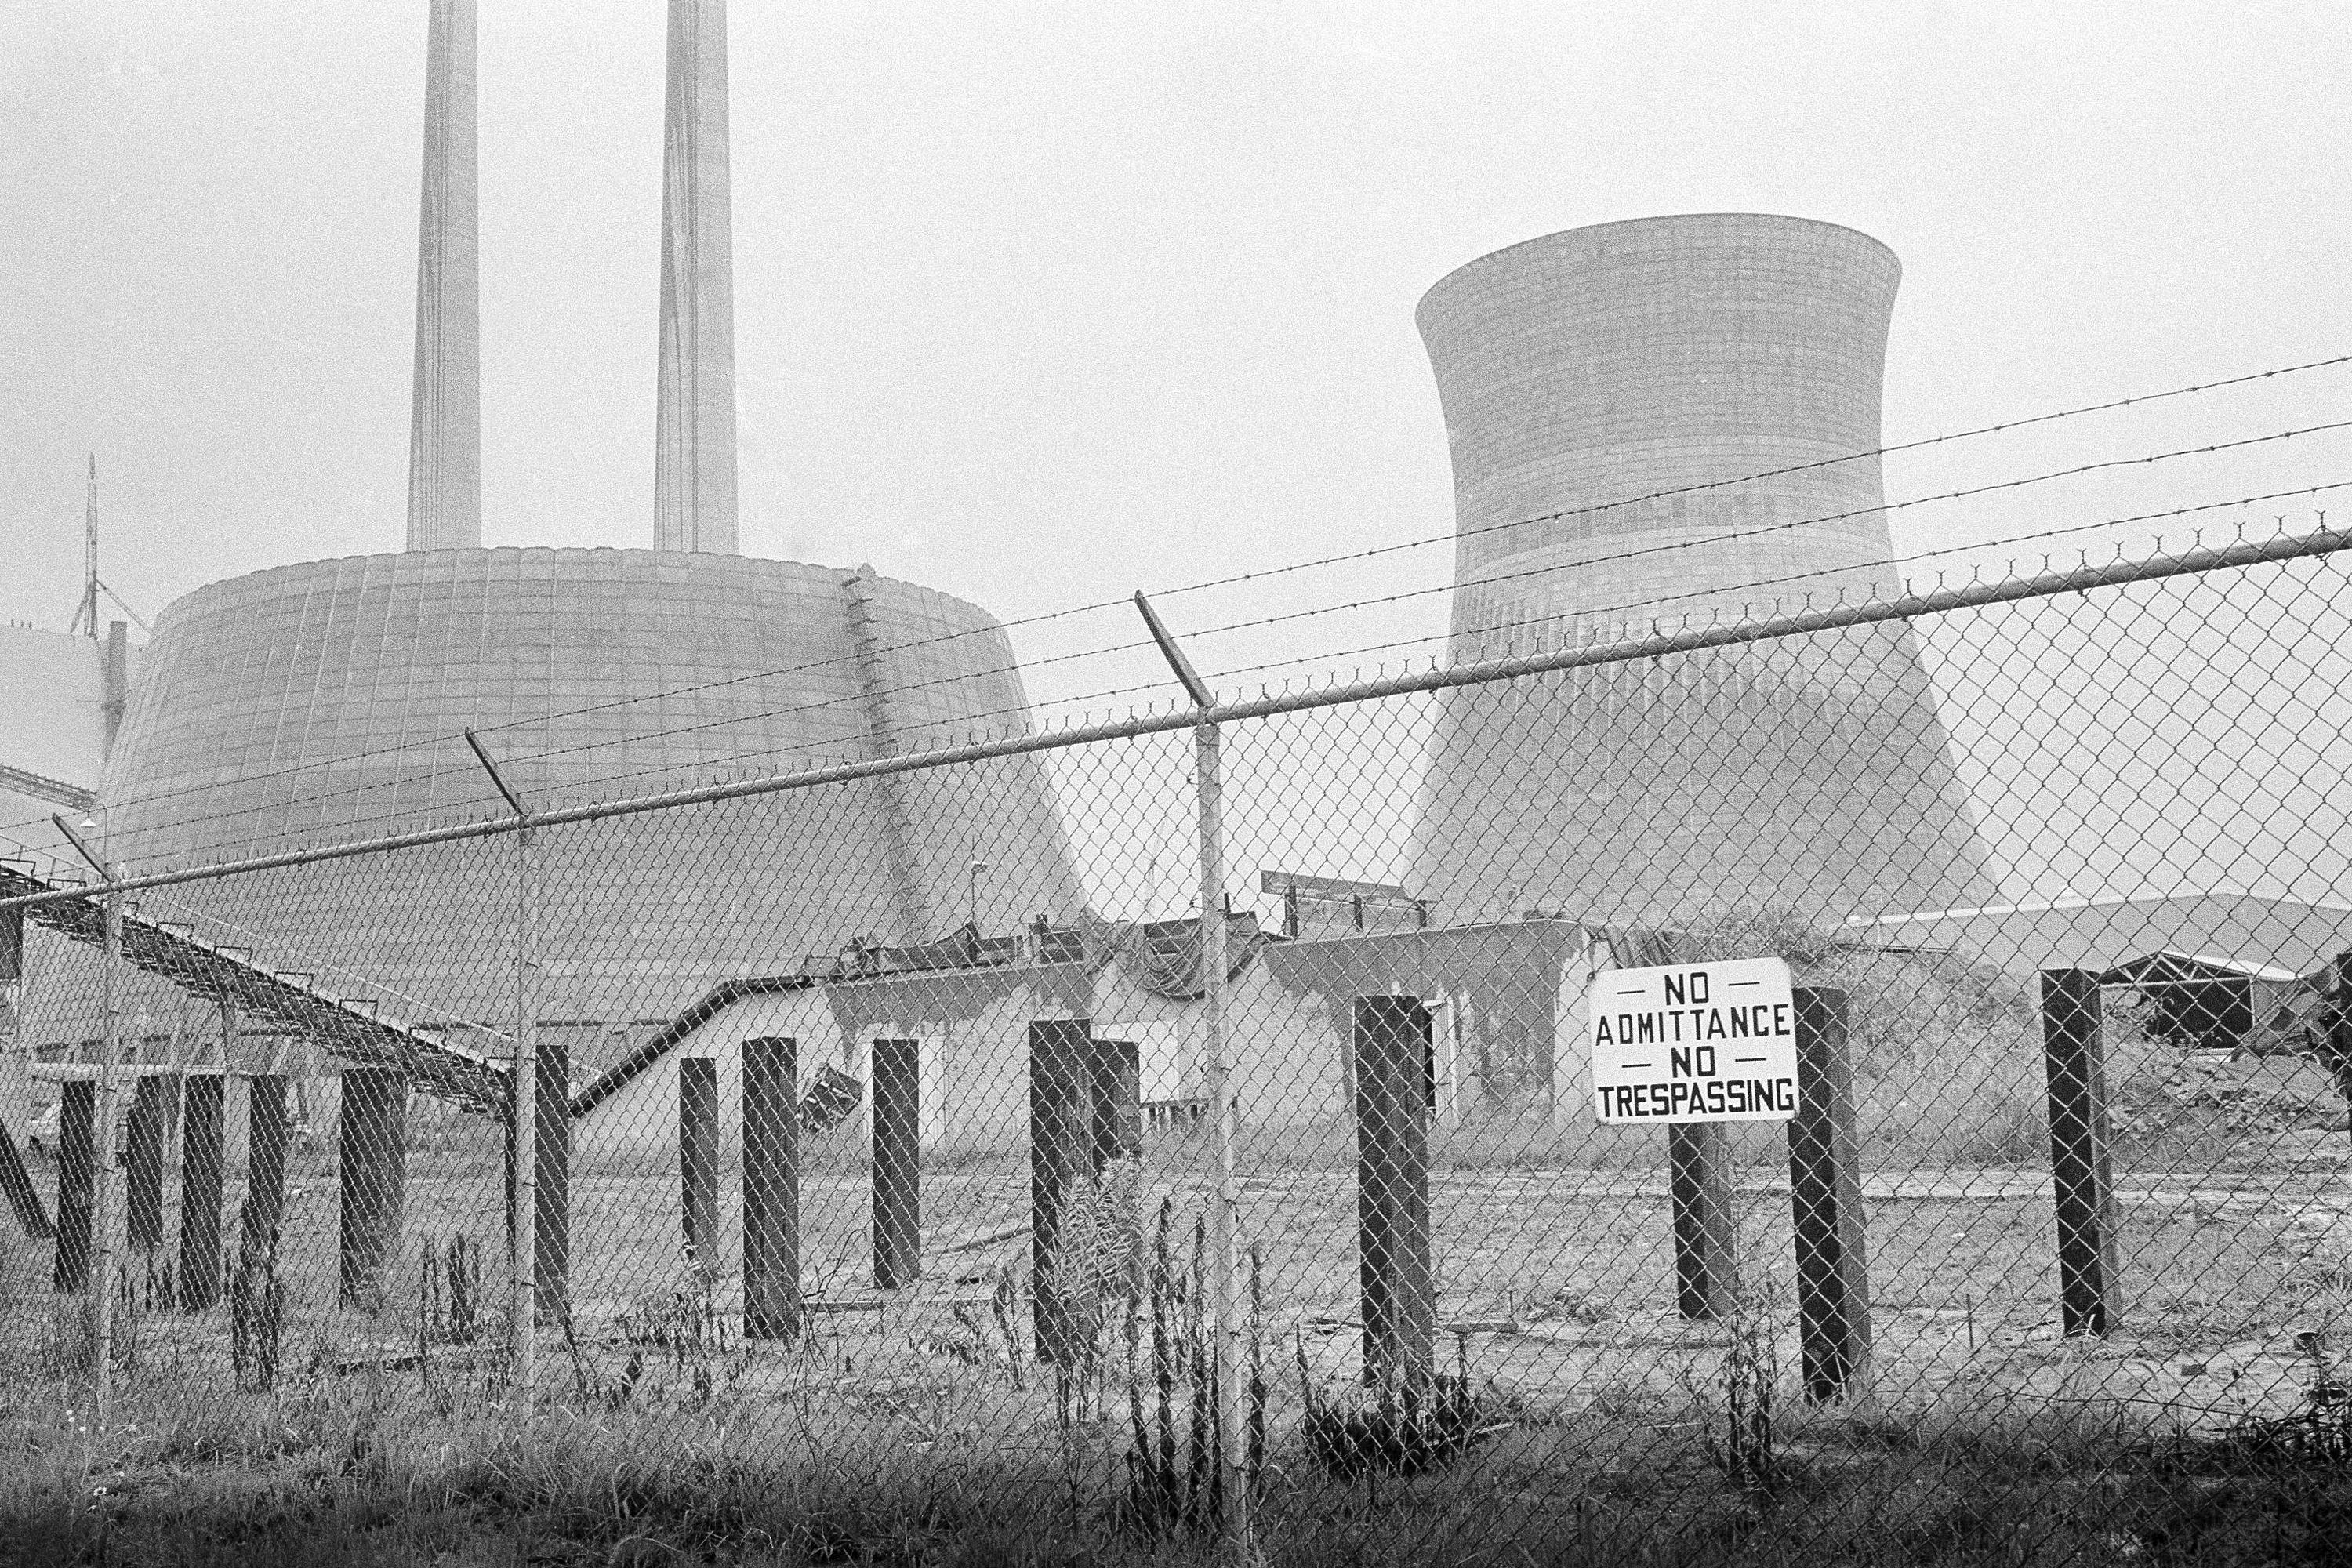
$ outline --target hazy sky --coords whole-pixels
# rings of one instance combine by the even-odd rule
[[[2352,58],[2352,8],[2340,4],[1431,5],[739,4],[730,47],[744,549],[911,577],[1013,616],[1450,531],[1451,489],[1438,405],[1411,315],[1422,291],[1464,260],[1553,229],[1654,213],[1746,208],[1832,219],[1880,237],[1903,258],[1885,410],[1891,441],[2352,351],[2352,220],[2342,69]],[[398,548],[404,526],[425,0],[0,0],[0,616],[63,627],[78,597],[83,453],[100,454],[109,580],[146,615],[207,580],[299,559]],[[663,5],[484,0],[480,29],[486,542],[650,543]],[[2340,369],[1938,452],[1889,468],[1895,496],[2352,416],[2352,374]],[[1906,552],[2352,476],[2352,444],[2338,435],[1895,515]],[[1184,627],[1445,582],[1443,546],[1171,602]],[[1379,611],[1207,642],[1212,669],[1429,633],[1444,621],[1438,593]],[[1030,657],[1133,634],[1123,610],[1018,634]],[[1081,665],[1034,678],[1047,696],[1096,690]]]

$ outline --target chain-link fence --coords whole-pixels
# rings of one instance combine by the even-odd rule
[[[499,1484],[604,1510],[615,1535],[683,1488],[802,1521],[801,1549],[847,1562],[929,1532],[998,1529],[1139,1550],[1244,1534],[1273,1555],[1355,1561],[1934,1557],[2104,1561],[2167,1554],[2254,1508],[2281,1556],[2322,1550],[2344,1503],[2293,1479],[2352,1451],[2339,1358],[2352,1340],[2345,708],[2352,595],[2326,533],[1603,645],[1503,648],[1486,664],[612,804],[321,847],[200,872],[125,850],[114,884],[44,859],[0,870],[33,1116],[12,1142],[7,1352],[18,1396],[88,1426],[233,1447],[253,1429],[342,1467],[419,1475],[432,1455],[499,1454]]]

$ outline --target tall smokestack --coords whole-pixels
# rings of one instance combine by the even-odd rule
[[[670,0],[667,86],[656,466],[657,549],[733,553],[738,550],[736,434],[731,289],[731,254],[725,8],[723,0]]]
[[[476,0],[431,0],[418,259],[407,547],[411,551],[476,547],[480,542],[476,37]]]

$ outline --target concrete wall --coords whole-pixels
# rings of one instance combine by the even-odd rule
[[[866,1082],[869,1044],[876,1037],[915,1037],[922,1044],[922,1141],[929,1149],[1012,1149],[1026,1143],[1029,1110],[1028,1025],[1038,1019],[1089,1017],[1095,1036],[1139,1042],[1146,1100],[1198,1098],[1203,1090],[1204,1005],[1152,994],[1120,962],[1097,966],[1074,989],[1070,964],[961,972],[880,982],[920,1001],[895,1004],[911,1015],[877,1023],[866,1000],[878,984],[853,982],[741,1000],[725,1008],[581,1118],[575,1129],[575,1157],[596,1167],[648,1173],[677,1168],[677,1061],[685,1057],[716,1058],[726,1158],[740,1157],[741,1041],[768,1035],[798,1039],[803,1088],[824,1061]],[[1478,1082],[1473,1043],[1504,1014],[1523,1015],[1565,1112],[1586,1102],[1580,1005],[1591,974],[1582,927],[1547,921],[1535,926],[1380,934],[1291,944],[1283,966],[1253,960],[1227,986],[1228,1055],[1240,1121],[1247,1127],[1282,1129],[1333,1122],[1351,1114],[1349,1023],[1354,994],[1421,995],[1438,1007],[1439,1120],[1468,1115],[1500,1088]]]

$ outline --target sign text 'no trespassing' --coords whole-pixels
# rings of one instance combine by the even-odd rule
[[[1601,1122],[1789,1120],[1798,1109],[1794,1003],[1790,973],[1783,960],[1769,958],[1709,963],[1604,971],[1592,980],[1588,1041],[1597,1112]]]

